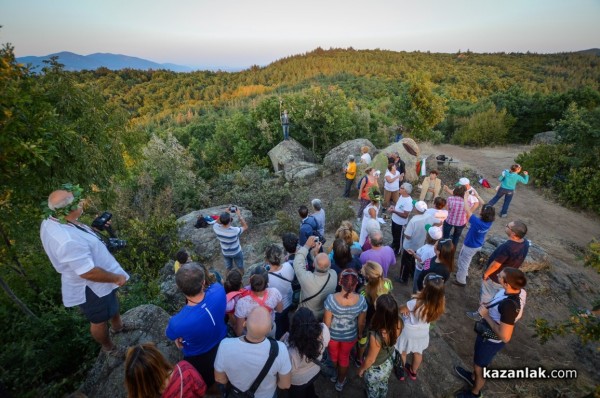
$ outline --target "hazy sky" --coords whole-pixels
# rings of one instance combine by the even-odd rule
[[[135,56],[162,63],[169,62],[191,66],[247,67],[254,64],[265,65],[280,58],[309,51],[319,46],[326,49],[332,47],[410,51],[454,52],[469,49],[475,52],[550,52],[573,51],[600,47],[600,0],[414,0],[410,1],[302,0],[175,0],[167,1],[145,0],[0,0],[0,43],[13,43],[17,56],[44,55],[61,51],[69,51],[85,55],[98,52],[107,52]]]

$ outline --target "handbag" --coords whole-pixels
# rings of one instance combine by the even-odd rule
[[[486,339],[497,340],[501,340],[501,338],[491,329],[489,325],[485,319],[481,319],[476,322],[475,323],[474,327],[474,331],[481,336]]]
[[[277,342],[273,339],[269,338],[270,346],[269,356],[266,362],[261,371],[249,389],[245,391],[240,390],[232,384],[230,382],[228,390],[226,394],[226,398],[254,398],[254,395],[274,362],[279,352],[279,347]]]

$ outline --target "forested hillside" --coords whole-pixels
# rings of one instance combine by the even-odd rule
[[[236,73],[216,72],[175,73],[166,71],[108,70],[66,72],[54,61],[39,75],[18,64],[9,45],[0,50],[0,210],[0,284],[4,292],[0,297],[0,330],[2,383],[17,396],[59,396],[77,385],[97,351],[82,317],[61,305],[59,277],[51,267],[39,243],[40,202],[63,182],[79,183],[89,198],[86,223],[98,212],[109,209],[114,212],[114,226],[128,242],[127,248],[117,254],[118,261],[134,276],[123,292],[123,311],[141,303],[163,304],[155,280],[159,269],[180,245],[176,237],[176,217],[193,209],[220,204],[234,193],[238,204],[252,210],[259,222],[265,220],[290,197],[289,188],[271,179],[267,152],[283,139],[278,115],[286,108],[290,113],[292,137],[321,156],[345,140],[368,137],[377,147],[388,145],[400,127],[415,140],[444,141],[473,146],[528,142],[535,133],[555,128],[561,140],[558,146],[543,146],[522,159],[535,179],[537,167],[542,182],[564,193],[564,201],[579,205],[574,199],[584,197],[586,207],[599,203],[600,175],[594,162],[600,155],[600,57],[592,54],[475,54],[467,51],[455,54],[403,53],[377,50],[321,49]]]

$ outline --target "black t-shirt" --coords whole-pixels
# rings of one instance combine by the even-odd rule
[[[447,281],[450,275],[450,272],[446,266],[436,261],[436,258],[432,258],[430,262],[430,268],[421,272],[417,281],[417,288],[419,291],[423,289],[424,280],[427,274],[432,273],[438,274],[443,277],[445,283]]]
[[[525,238],[522,243],[509,240],[497,247],[488,259],[488,266],[494,262],[498,262],[502,265],[489,277],[496,283],[499,283],[497,276],[505,267],[519,268],[524,261],[528,253],[529,247],[529,243]]]
[[[516,302],[519,300],[518,294],[516,297],[504,299],[503,301],[499,303],[498,307],[498,311],[500,314],[500,322],[510,325],[514,325],[517,317],[519,313],[519,307]]]

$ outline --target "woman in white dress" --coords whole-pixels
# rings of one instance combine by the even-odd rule
[[[360,235],[359,236],[359,244],[362,246],[365,242],[368,236],[368,231],[370,223],[372,229],[374,222],[378,224],[377,218],[380,208],[381,195],[379,189],[376,187],[371,187],[368,194],[371,201],[365,208],[363,212]]]

